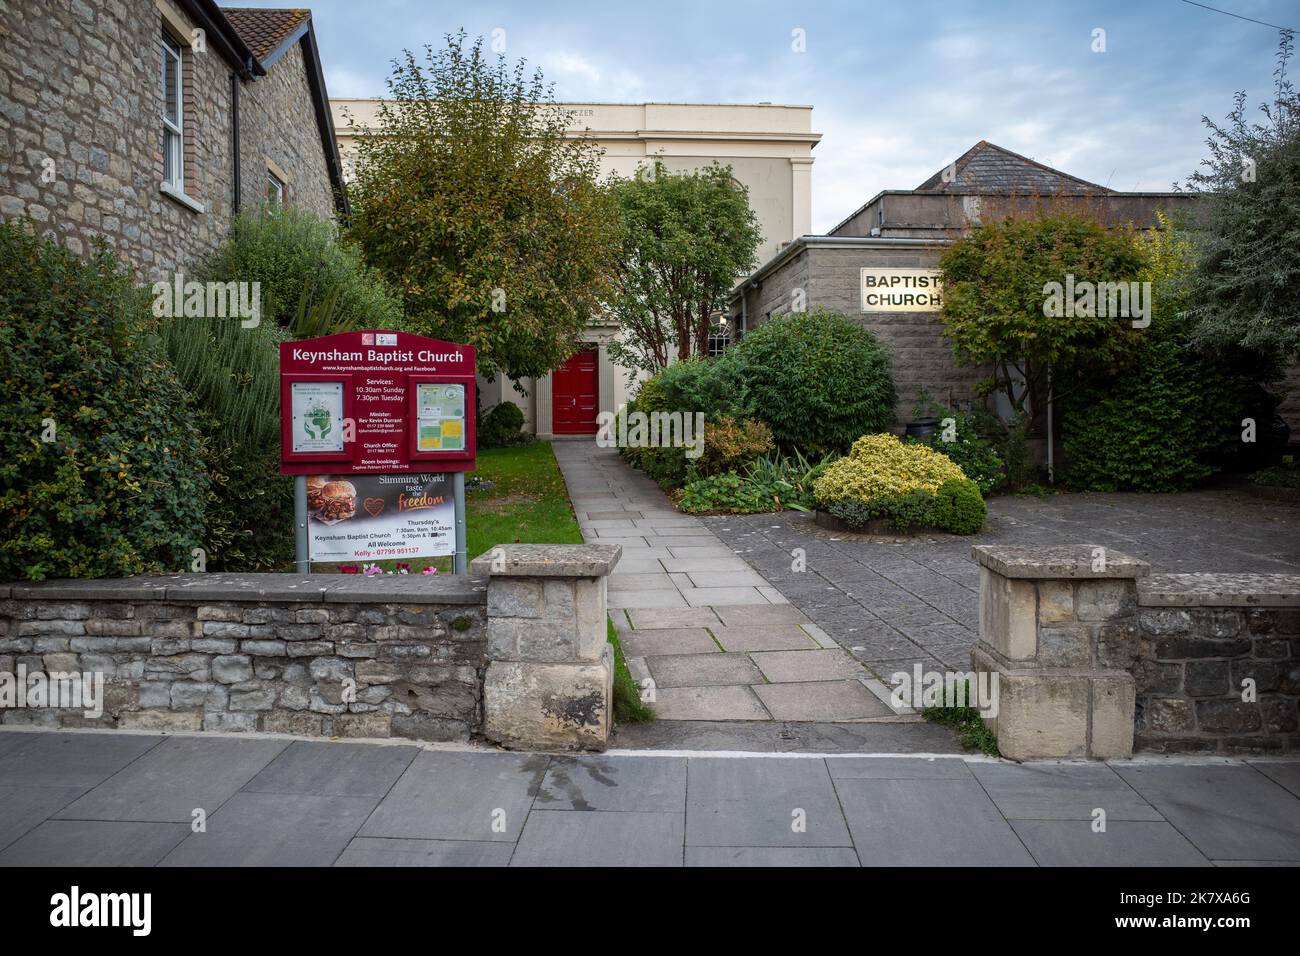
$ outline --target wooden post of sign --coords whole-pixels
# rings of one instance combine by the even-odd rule
[[[465,477],[464,472],[458,471],[453,473],[453,488],[455,519],[455,550],[453,568],[455,574],[467,574],[468,570],[467,549],[467,535],[465,489]]]
[[[294,479],[295,485],[295,545],[296,571],[301,574],[309,574],[311,569],[308,526],[308,507],[305,475],[295,475]]]

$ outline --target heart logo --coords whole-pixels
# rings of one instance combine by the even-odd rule
[[[376,517],[384,510],[385,504],[383,498],[365,498],[363,504],[364,509],[369,513],[371,517]]]

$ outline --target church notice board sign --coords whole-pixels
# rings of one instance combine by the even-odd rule
[[[305,571],[311,561],[366,561],[456,555],[457,573],[465,572],[463,472],[475,469],[475,403],[476,357],[474,348],[407,333],[375,330],[346,333],[280,344],[281,406],[281,473],[297,476],[298,569]]]
[[[282,473],[295,475],[346,474],[455,473],[475,469],[475,397],[476,357],[474,348],[402,332],[358,331],[280,344]]]

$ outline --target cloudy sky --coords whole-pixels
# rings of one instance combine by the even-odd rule
[[[823,232],[881,189],[912,188],[982,138],[1092,181],[1123,190],[1163,190],[1192,171],[1205,153],[1201,115],[1223,118],[1235,90],[1246,90],[1255,105],[1271,92],[1278,30],[1175,0],[1023,0],[931,0],[777,3],[764,0],[605,0],[601,2],[423,2],[419,0],[311,0],[330,96],[383,96],[391,59],[406,47],[417,48],[461,27],[473,36],[504,28],[508,55],[540,67],[562,101],[770,102],[812,105],[814,130],[823,134],[813,166],[813,229]],[[1300,28],[1300,0],[1206,0],[1207,5],[1272,24]],[[791,49],[794,30],[804,30],[806,53]],[[244,6],[284,6],[283,0],[239,0]],[[1093,52],[1094,30],[1104,30],[1105,52]]]

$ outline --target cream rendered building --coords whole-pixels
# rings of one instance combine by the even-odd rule
[[[631,178],[638,167],[658,157],[670,171],[686,171],[716,162],[731,166],[736,179],[748,189],[750,203],[759,220],[763,239],[757,252],[758,263],[769,261],[786,243],[811,232],[811,154],[821,135],[812,131],[810,106],[646,103],[639,104],[564,103],[574,115],[573,136],[590,135],[603,150],[602,172]],[[636,374],[611,363],[605,346],[620,333],[616,325],[593,324],[582,338],[590,347],[578,352],[564,368],[536,381],[527,378],[519,383],[529,394],[521,395],[504,377],[492,383],[480,381],[484,409],[508,399],[522,407],[528,426],[541,438],[594,432],[596,411],[613,411],[626,400]],[[354,141],[374,118],[377,100],[333,99],[331,103],[336,133],[346,170],[354,152]]]

